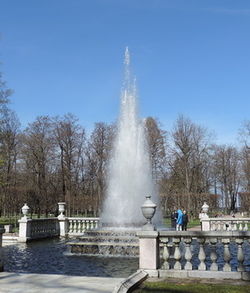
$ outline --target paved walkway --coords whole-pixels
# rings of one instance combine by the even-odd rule
[[[96,277],[74,276],[57,275],[47,274],[34,274],[16,273],[0,272],[0,293],[39,293],[43,292],[46,293],[86,293],[111,293],[115,286],[121,282],[124,278],[108,278]]]

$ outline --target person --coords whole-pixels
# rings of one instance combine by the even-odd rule
[[[204,217],[204,213],[201,208],[199,215],[199,217],[201,229],[202,231],[202,218]]]
[[[178,215],[176,208],[174,208],[173,212],[171,214],[171,228],[176,229],[176,222]]]
[[[187,231],[188,217],[188,216],[185,210],[183,212],[183,217],[182,218],[183,222],[182,229],[183,231]]]
[[[183,214],[181,209],[178,209],[177,211],[178,217],[177,215],[176,226],[176,231],[180,231],[182,230],[183,218]]]

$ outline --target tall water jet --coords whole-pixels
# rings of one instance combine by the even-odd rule
[[[141,225],[144,221],[140,208],[144,201],[147,193],[155,197],[154,187],[145,131],[144,121],[139,118],[137,104],[137,92],[134,78],[131,78],[130,67],[130,57],[128,48],[126,48],[124,61],[125,69],[125,75],[124,84],[121,95],[120,113],[117,132],[114,142],[113,149],[109,164],[109,170],[107,191],[102,213],[101,220],[104,226],[119,227],[132,227]]]

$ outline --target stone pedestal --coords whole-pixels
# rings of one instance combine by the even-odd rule
[[[159,245],[158,232],[156,231],[141,231],[136,233],[139,238],[139,268],[147,271],[152,273],[156,271],[159,267]]]
[[[66,237],[68,234],[68,221],[66,217],[62,216],[59,215],[58,218],[59,223],[60,237]]]
[[[1,228],[0,229],[0,272],[4,271],[3,270],[4,264],[3,266],[3,262],[2,247],[2,236],[5,231],[5,229]]]
[[[4,225],[5,233],[12,233],[13,231],[13,225],[9,224],[8,225]]]
[[[205,216],[201,219],[201,227],[202,231],[210,231],[210,223],[209,218],[207,215]]]
[[[27,242],[30,238],[30,223],[31,219],[27,219],[27,217],[25,216],[23,217],[18,221],[19,223],[19,233],[18,242]]]

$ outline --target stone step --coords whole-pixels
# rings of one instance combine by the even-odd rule
[[[77,237],[77,240],[81,242],[92,242],[101,243],[105,242],[120,243],[138,243],[139,241],[140,240],[136,237],[120,236],[118,238],[117,234],[116,236],[103,236],[99,235],[101,236],[83,236]]]
[[[137,236],[136,237],[137,230],[118,229],[109,229],[103,230],[89,230],[84,233],[84,235],[78,236],[75,241],[70,242],[66,243],[70,246],[70,251],[73,253],[92,255],[104,255],[115,256],[119,255],[126,256],[138,256],[139,252],[139,240]]]
[[[88,243],[72,242],[67,244],[70,246],[70,252],[72,253],[88,255],[95,255],[116,256],[126,256],[137,257],[139,253],[139,245],[135,243],[134,244],[122,243],[97,243]]]
[[[86,230],[84,234],[86,237],[87,235],[92,236],[125,236],[136,237],[136,235],[137,231],[133,230],[132,231],[128,230],[109,230]]]

